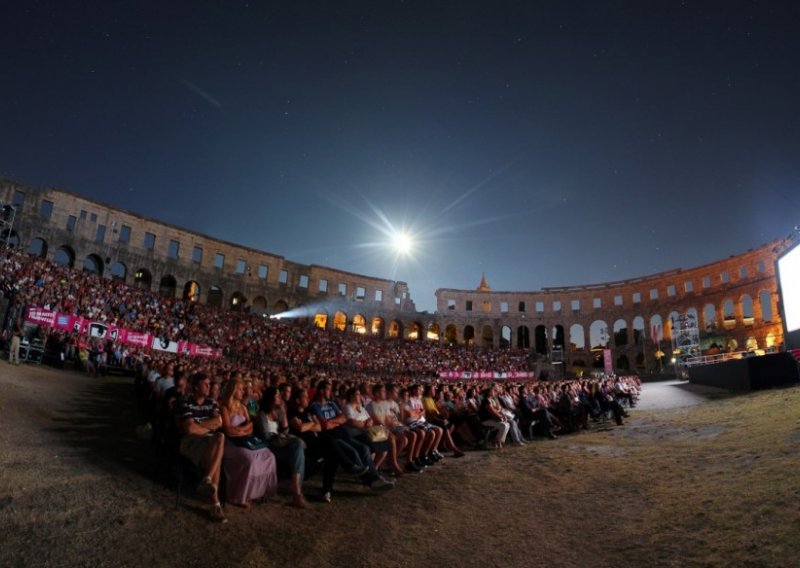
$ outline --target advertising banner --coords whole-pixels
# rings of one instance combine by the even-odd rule
[[[222,357],[222,350],[187,342],[177,342],[162,338],[146,333],[129,330],[101,322],[91,321],[82,317],[77,317],[48,310],[38,307],[30,306],[25,317],[27,323],[69,331],[73,331],[82,335],[104,340],[109,339],[115,342],[145,348],[172,353],[179,353],[202,357],[218,358]]]

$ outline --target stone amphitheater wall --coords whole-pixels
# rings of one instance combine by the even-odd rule
[[[602,347],[610,347],[616,367],[654,369],[656,350],[670,351],[670,315],[696,311],[703,336],[715,335],[733,339],[741,350],[749,344],[764,348],[782,344],[782,326],[777,301],[775,261],[783,244],[780,240],[719,261],[688,269],[678,269],[623,281],[522,291],[463,290],[443,288],[436,291],[437,313],[418,312],[404,282],[366,276],[322,266],[297,263],[276,254],[245,247],[171,225],[60,190],[35,188],[0,178],[0,203],[17,205],[10,241],[33,254],[87,269],[168,295],[257,313],[274,314],[305,307],[301,315],[328,328],[387,336],[472,344],[495,348],[508,345],[525,348],[547,361],[563,357],[565,368],[591,367]]]
[[[306,305],[308,317],[323,316],[326,327],[338,326],[350,330],[374,325],[378,334],[401,333],[406,327],[402,321],[418,313],[405,282],[371,277],[323,266],[297,263],[275,254],[242,246],[164,223],[61,190],[33,188],[7,179],[0,179],[0,203],[15,205],[16,211],[11,233],[11,242],[25,250],[49,259],[94,271],[108,278],[118,278],[129,284],[159,290],[162,294],[239,309],[244,308],[267,314],[275,314]]]
[[[671,353],[671,315],[694,311],[698,318],[701,338],[723,338],[728,344],[721,347],[769,349],[782,344],[782,327],[778,302],[775,261],[783,245],[779,240],[735,256],[694,268],[674,270],[628,280],[598,284],[545,288],[530,292],[442,289],[436,291],[438,323],[442,337],[446,340],[496,347],[507,345],[527,348],[549,359],[560,351],[567,368],[591,367],[601,355],[603,347],[611,349],[615,367],[652,369],[659,364],[654,355],[661,349],[669,360]]]

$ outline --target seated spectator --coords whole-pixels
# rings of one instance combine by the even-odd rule
[[[253,425],[246,408],[242,402],[245,386],[241,380],[231,380],[226,383],[221,400],[222,422],[225,435],[223,466],[227,480],[227,492],[228,502],[249,509],[253,500],[274,496],[277,491],[277,474],[274,454],[266,447],[259,447],[258,439],[253,437]]]
[[[416,465],[432,466],[439,462],[443,457],[437,449],[443,434],[443,430],[427,422],[424,409],[420,397],[421,389],[420,385],[413,385],[408,389],[401,391],[403,404],[401,408],[404,423],[411,430],[423,436],[423,441],[419,460]]]
[[[423,388],[423,395],[421,399],[425,413],[426,420],[438,427],[442,430],[442,435],[441,442],[444,447],[452,452],[454,457],[459,458],[465,455],[456,445],[451,436],[454,426],[449,420],[449,416],[444,409],[440,408],[435,401],[436,391],[436,386],[430,383]]]
[[[219,522],[227,522],[218,498],[218,487],[224,448],[224,437],[220,430],[222,426],[222,421],[217,403],[208,398],[210,390],[210,381],[204,374],[194,374],[191,380],[192,394],[181,399],[177,413],[181,417],[183,434],[180,444],[180,453],[201,470],[202,479],[198,489],[199,494],[209,497],[212,503],[209,513],[212,520]]]
[[[333,394],[331,383],[323,379],[317,386],[317,396],[315,401],[311,406],[311,411],[316,417],[322,428],[321,435],[330,437],[333,441],[332,447],[336,449],[341,463],[348,464],[348,471],[357,475],[363,484],[375,490],[386,490],[394,487],[393,483],[381,478],[374,466],[370,446],[351,436],[347,430],[343,428],[346,418],[337,405],[331,398]]]
[[[278,411],[283,400],[280,391],[275,387],[267,387],[259,405],[260,409],[257,419],[257,430],[264,438],[268,446],[279,462],[284,463],[289,467],[291,475],[292,504],[299,508],[307,508],[308,504],[303,496],[302,485],[305,475],[305,444],[301,438],[290,434],[287,413]]]
[[[483,392],[483,397],[479,413],[481,419],[481,423],[485,426],[497,430],[494,444],[497,449],[503,449],[508,434],[510,430],[510,426],[506,417],[503,413],[501,408],[494,396],[494,392],[495,386],[487,387]]]
[[[323,463],[321,501],[327,503],[331,502],[334,485],[335,474],[340,462],[339,452],[335,447],[335,441],[332,437],[322,435],[322,427],[316,416],[309,411],[309,398],[307,390],[299,389],[293,392],[292,403],[288,410],[290,431],[302,439],[305,443],[308,454],[307,462],[315,463],[321,459]],[[353,464],[345,463],[345,468]],[[361,473],[365,472],[367,468],[362,468]]]
[[[375,469],[379,471],[388,454],[391,454],[390,465],[391,471],[398,475],[402,475],[402,470],[397,463],[396,448],[394,439],[388,435],[386,440],[378,441],[370,439],[367,432],[375,423],[373,419],[362,404],[360,389],[350,388],[347,392],[347,402],[344,408],[344,413],[346,420],[344,427],[352,438],[368,445],[371,449],[374,456]]]

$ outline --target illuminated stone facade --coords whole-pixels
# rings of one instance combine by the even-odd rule
[[[417,313],[406,283],[356,274],[318,265],[306,265],[290,261],[279,255],[245,247],[170,225],[60,190],[31,188],[7,179],[0,179],[0,203],[15,205],[16,213],[10,236],[10,242],[36,255],[96,272],[107,278],[119,278],[129,284],[160,291],[162,295],[275,315],[300,306],[309,306],[307,316],[323,326],[386,335],[403,335],[403,317]]]
[[[604,347],[611,348],[615,367],[621,370],[656,366],[655,353],[661,349],[667,362],[671,357],[671,315],[694,313],[699,324],[701,344],[715,342],[723,349],[769,348],[782,343],[782,326],[778,304],[775,261],[783,246],[783,242],[776,241],[739,255],[691,269],[678,269],[628,280],[599,284],[549,288],[530,292],[491,291],[484,278],[476,290],[439,289],[436,293],[438,321],[444,340],[496,347],[507,345],[528,348],[548,359],[563,359],[567,369],[575,370],[596,365]]]
[[[30,253],[89,270],[170,296],[235,309],[247,309],[260,313],[279,314],[293,309],[293,317],[304,317],[322,327],[383,336],[471,344],[493,348],[509,346],[525,348],[545,363],[563,360],[563,369],[577,371],[595,366],[604,346],[611,349],[616,370],[656,369],[655,353],[661,349],[669,360],[672,314],[696,313],[703,341],[725,342],[725,347],[765,349],[782,343],[782,327],[777,302],[775,260],[785,243],[780,240],[711,264],[610,283],[551,288],[528,292],[492,292],[484,276],[476,290],[437,289],[437,313],[418,312],[404,282],[370,277],[321,266],[296,263],[278,255],[241,246],[154,220],[60,190],[31,188],[0,177],[0,202],[17,207],[9,241]]]

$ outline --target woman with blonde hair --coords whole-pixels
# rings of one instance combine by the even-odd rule
[[[260,438],[253,436],[253,425],[247,409],[242,401],[245,391],[244,382],[239,379],[227,381],[220,402],[220,406],[224,433],[226,437],[223,460],[223,469],[227,478],[227,501],[248,509],[252,500],[274,496],[277,492],[277,475],[275,457]]]

